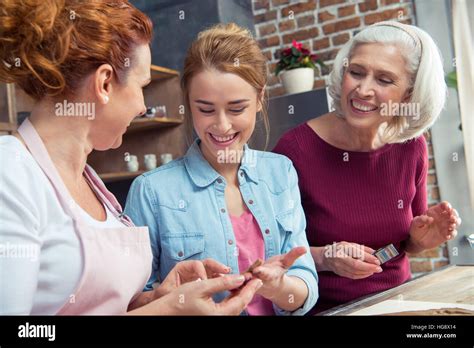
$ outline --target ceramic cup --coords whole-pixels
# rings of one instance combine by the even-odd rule
[[[171,153],[163,153],[162,155],[161,153],[160,160],[161,158],[161,163],[164,164],[171,162],[173,159],[173,157]]]
[[[144,160],[145,166],[147,170],[152,170],[156,168],[157,166],[157,159],[155,154],[145,154],[144,156]]]
[[[128,161],[126,161],[127,170],[130,172],[134,172],[138,171],[139,167],[138,159],[136,155],[131,155],[129,156],[128,157]]]

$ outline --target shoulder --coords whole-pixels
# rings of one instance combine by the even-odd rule
[[[25,146],[21,142],[20,140],[13,136],[0,136],[0,158],[2,162],[2,169],[0,172],[0,176],[4,184],[9,184],[2,188],[3,190],[8,189],[15,189],[37,191],[42,190],[43,185],[37,185],[38,181],[46,180],[46,176]]]
[[[20,140],[12,136],[0,136],[0,158],[2,162],[2,170],[0,170],[0,180],[1,184],[0,195],[2,201],[4,205],[1,210],[2,219],[10,220],[21,219],[25,225],[32,223],[34,229],[39,228],[46,223],[57,206],[54,202],[58,199],[46,176],[35,160]]]
[[[140,176],[145,180],[152,182],[157,180],[164,179],[171,177],[179,177],[184,174],[186,170],[184,161],[184,157],[177,159],[172,161],[166,164],[162,165],[155,169],[147,172]]]
[[[184,162],[184,158],[180,158],[163,165],[162,165],[155,169],[147,172],[137,177],[133,182],[130,191],[133,195],[134,192],[141,192],[145,194],[149,194],[153,197],[157,196],[154,192],[172,190],[182,188],[184,183],[189,182],[189,181]]]
[[[271,152],[251,150],[255,153],[256,167],[259,181],[264,183],[269,188],[271,192],[276,193],[286,190],[290,186],[291,186],[296,176],[296,171],[291,160],[287,156]]]
[[[410,155],[420,160],[424,160],[428,155],[428,150],[427,143],[425,137],[422,135],[415,138],[409,140],[402,143],[396,144],[402,149],[405,156]]]
[[[270,172],[270,174],[272,170],[280,170],[284,169],[289,170],[287,169],[293,166],[292,161],[285,155],[277,153],[257,150],[251,150],[254,154],[253,156],[258,160],[257,167],[259,171],[263,171],[266,173]]]

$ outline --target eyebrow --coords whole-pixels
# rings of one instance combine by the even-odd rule
[[[381,69],[376,69],[377,72],[380,73],[388,75],[393,78],[396,78],[397,76],[396,74],[390,71]],[[363,69],[367,69],[364,66],[356,63],[352,63],[348,66],[354,66],[359,67]]]
[[[241,99],[237,100],[231,101],[227,104],[236,105],[234,104],[239,104],[243,102],[247,102],[251,100],[249,99]],[[215,105],[211,102],[200,99],[197,100],[195,100],[195,103],[198,103],[208,105]]]

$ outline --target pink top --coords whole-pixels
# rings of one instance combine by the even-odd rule
[[[247,210],[239,217],[230,216],[231,221],[238,248],[238,255],[239,273],[244,271],[259,258],[263,260],[265,259],[265,252],[264,241],[260,229],[256,220],[250,211]],[[274,315],[274,313],[272,302],[259,295],[255,295],[253,299],[247,307],[247,313],[250,315]]]

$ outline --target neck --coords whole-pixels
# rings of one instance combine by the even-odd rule
[[[338,118],[341,123],[341,127],[344,140],[352,151],[361,151],[366,152],[375,150],[385,145],[385,143],[381,140],[379,131],[380,125],[374,127],[368,128],[357,128],[352,126],[344,119]]]
[[[238,170],[240,166],[240,162],[234,163],[219,163],[216,157],[211,154],[208,154],[206,150],[200,145],[201,151],[204,157],[208,162],[219,174],[225,178],[227,184],[238,184]]]
[[[33,109],[30,117],[30,121],[33,125],[40,136],[53,162],[57,168],[60,174],[75,181],[79,182],[82,178],[88,155],[93,149],[92,142],[89,137],[90,127],[90,121],[83,117],[76,117],[72,116],[62,117],[55,116],[54,105],[52,102],[41,101]]]

